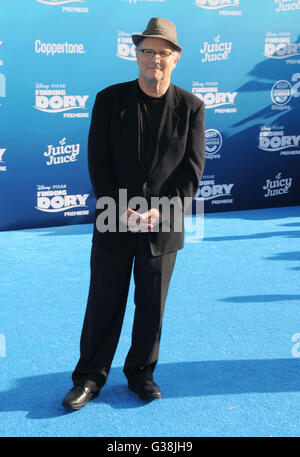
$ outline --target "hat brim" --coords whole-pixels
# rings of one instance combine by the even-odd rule
[[[135,46],[138,46],[141,41],[145,38],[158,38],[163,39],[169,42],[175,49],[177,51],[181,52],[182,50],[182,48],[177,44],[172,41],[168,40],[165,36],[157,34],[157,35],[137,34],[133,35],[132,36],[132,40]]]

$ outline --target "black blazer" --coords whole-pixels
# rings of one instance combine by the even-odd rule
[[[204,166],[205,152],[204,103],[191,93],[170,83],[161,119],[157,144],[158,152],[156,161],[151,164],[146,182],[141,172],[138,130],[138,80],[109,86],[97,94],[93,110],[88,143],[88,163],[91,182],[99,205],[103,196],[112,197],[117,203],[116,208],[119,212],[119,189],[127,189],[128,200],[135,196],[157,196],[178,197],[183,201],[184,197],[194,197],[198,189]],[[101,210],[96,209],[93,242],[99,243],[104,250],[122,252],[136,236],[145,236],[153,256],[174,252],[182,248],[184,243],[184,231],[154,232],[139,234],[121,231],[100,233],[97,229],[96,222]]]

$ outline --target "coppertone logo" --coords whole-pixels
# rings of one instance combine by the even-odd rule
[[[226,204],[233,203],[233,200],[231,194],[232,189],[234,185],[233,183],[229,184],[216,184],[214,175],[208,176],[208,175],[202,177],[198,191],[195,198],[202,198],[206,201],[211,200],[211,204]]]
[[[274,0],[275,6],[275,11],[278,12],[282,12],[299,10],[300,8],[300,1],[290,0]]]
[[[239,7],[240,1],[238,0],[195,0],[195,5],[199,7],[200,8],[207,10],[219,10],[219,14],[222,15],[241,15],[242,11],[241,10],[229,11],[225,9],[233,7]]]
[[[235,105],[235,99],[238,93],[239,92],[220,92],[218,86],[218,82],[208,82],[204,83],[194,82],[193,83],[192,93],[205,103],[205,109],[214,109],[214,113],[236,113],[238,108],[223,108],[226,106]]]
[[[231,53],[232,47],[232,42],[224,42],[220,41],[220,35],[219,35],[214,38],[213,43],[209,44],[208,42],[204,42],[203,44],[203,48],[200,49],[200,53],[203,55],[201,60],[203,61],[201,62],[208,62],[224,60],[228,60],[229,54]]]
[[[4,154],[6,150],[5,148],[0,148],[0,171],[7,171],[7,166],[6,166],[4,161],[3,158]]]
[[[35,104],[34,108],[42,112],[54,114],[64,112],[64,118],[84,117],[89,118],[89,113],[84,112],[82,113],[66,113],[66,111],[75,110],[87,110],[86,105],[89,95],[75,95],[67,93],[65,84],[51,84],[47,85],[40,83],[36,83],[35,96]]]
[[[269,58],[279,60],[283,59],[287,59],[285,63],[300,63],[300,61],[293,60],[289,60],[290,57],[300,56],[300,43],[291,43],[290,32],[286,32],[276,33],[268,32],[266,35],[265,42],[264,55]]]
[[[118,32],[117,45],[117,51],[116,55],[120,58],[131,61],[136,61],[136,49],[131,37],[132,37],[133,33],[123,32],[125,31],[120,31]]]
[[[52,144],[47,146],[47,150],[43,154],[47,159],[46,164],[48,166],[67,163],[73,162],[78,160],[77,157],[80,151],[80,144],[66,144],[66,138],[62,138],[59,142],[59,146],[53,146]]]
[[[258,148],[265,151],[270,152],[280,152],[280,154],[285,156],[290,155],[300,155],[299,145],[300,147],[300,135],[285,135],[284,128],[283,126],[274,126],[270,127],[266,126],[261,126],[259,137],[259,143]]]
[[[85,215],[89,214],[89,210],[77,211],[69,211],[78,208],[87,208],[86,201],[90,194],[68,194],[66,183],[61,185],[54,185],[50,186],[38,185],[37,188],[37,205],[35,208],[40,211],[51,213],[63,212],[68,211],[63,215],[68,216],[81,215]]]
[[[56,54],[85,54],[84,43],[70,43],[66,42],[60,43],[53,43],[51,42],[47,43],[43,42],[39,39],[36,39],[34,47],[35,53],[40,54],[44,54],[48,56],[50,55],[53,56]]]
[[[266,183],[263,187],[263,189],[267,191],[264,195],[265,198],[282,195],[284,194],[288,194],[290,188],[292,184],[292,178],[282,178],[282,173],[280,172],[275,176],[275,180],[266,179]]]
[[[209,159],[217,159],[221,157],[220,154],[217,154],[220,150],[222,146],[222,137],[221,133],[217,130],[213,129],[209,129],[205,131],[205,150],[206,158]]]

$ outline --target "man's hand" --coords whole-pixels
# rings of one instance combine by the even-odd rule
[[[153,208],[144,213],[139,213],[131,209],[127,209],[122,215],[120,219],[123,223],[127,225],[129,231],[134,232],[147,232],[152,231],[155,226],[161,221],[161,214],[158,209]]]
[[[153,208],[142,214],[145,218],[147,218],[150,225],[151,230],[150,231],[161,222],[162,216],[159,210],[155,208]]]

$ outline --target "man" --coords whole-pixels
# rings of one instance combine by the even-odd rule
[[[183,220],[183,207],[175,204],[166,216],[161,205],[157,204],[157,197],[184,203],[185,198],[192,199],[197,192],[204,166],[204,107],[202,102],[192,94],[172,84],[171,75],[178,61],[182,50],[177,41],[176,26],[165,18],[152,18],[143,34],[133,36],[139,68],[138,80],[113,85],[97,94],[93,112],[89,136],[88,155],[90,177],[97,200],[91,258],[91,275],[89,295],[80,344],[80,358],[72,375],[74,387],[69,391],[62,403],[67,408],[80,409],[97,396],[106,381],[119,339],[123,321],[133,263],[133,272],[135,284],[135,310],[131,346],[126,358],[123,371],[128,381],[128,387],[142,399],[151,400],[162,397],[160,389],[153,379],[153,374],[158,358],[164,307],[177,251],[183,247],[184,229],[176,230],[176,220]],[[115,230],[105,230],[106,201],[116,202],[114,208],[120,216]],[[149,206],[133,204],[143,199]]]

